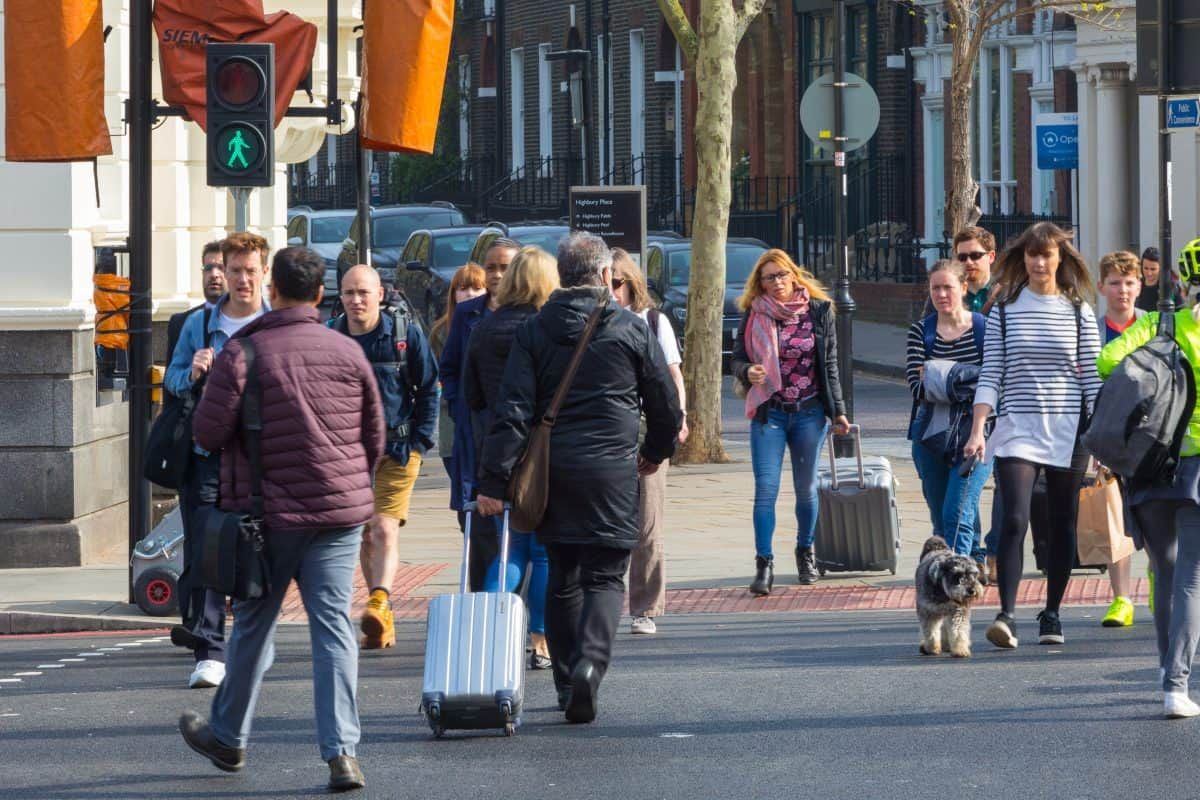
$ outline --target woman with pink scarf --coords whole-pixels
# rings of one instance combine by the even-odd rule
[[[840,383],[833,307],[825,288],[781,250],[772,248],[761,256],[749,277],[738,306],[744,311],[734,344],[732,373],[745,391],[745,414],[751,421],[751,454],[755,485],[753,514],[756,554],[755,576],[748,590],[755,595],[769,595],[774,580],[772,543],[784,452],[791,453],[797,527],[796,562],[800,584],[816,583],[817,571],[813,546],[818,507],[817,465],[831,419],[838,434],[849,432]]]

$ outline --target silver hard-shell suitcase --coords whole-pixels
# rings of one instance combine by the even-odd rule
[[[468,566],[470,551],[470,526],[475,506],[471,503],[465,515],[464,549],[459,593],[436,596],[430,603],[427,616],[427,635],[421,709],[435,735],[440,737],[446,730],[503,728],[506,735],[513,735],[520,722],[524,690],[524,660],[527,623],[525,605],[519,596],[510,592],[468,592]],[[498,575],[506,576],[509,540],[509,506],[505,504]]]
[[[830,572],[896,571],[900,546],[900,521],[896,498],[896,483],[890,462],[884,457],[863,458],[859,425],[851,425],[851,433],[856,457],[852,459],[835,459],[832,432],[826,442],[830,465],[818,469],[819,508],[815,544],[816,564],[821,575]]]

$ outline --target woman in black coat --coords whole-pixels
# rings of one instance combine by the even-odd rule
[[[746,391],[745,412],[751,423],[751,454],[755,483],[753,514],[757,571],[748,591],[759,596],[769,594],[773,583],[772,542],[784,452],[791,451],[797,527],[796,562],[801,585],[817,581],[814,542],[818,506],[817,462],[831,419],[838,434],[850,430],[841,393],[833,306],[823,287],[782,250],[772,249],[764,253],[755,265],[738,305],[745,311],[737,332],[732,359],[732,373]]]
[[[550,443],[548,505],[538,532],[550,558],[547,627],[556,689],[568,722],[591,722],[596,716],[596,692],[610,660],[612,643],[624,601],[624,578],[632,550],[639,541],[638,472],[650,474],[673,453],[683,414],[659,343],[643,321],[617,304],[611,294],[612,256],[601,238],[580,232],[570,234],[559,247],[558,270],[564,288],[554,293],[540,312],[517,331],[481,456],[478,501],[481,513],[498,514],[514,468],[525,449],[531,428],[546,412],[591,316],[599,309],[598,324],[555,421]],[[646,435],[639,450],[638,441],[640,417],[645,413]]]
[[[539,248],[530,246],[519,251],[506,272],[496,294],[497,310],[476,325],[469,339],[464,365],[463,391],[472,415],[472,429],[478,454],[492,419],[492,410],[498,396],[504,371],[517,329],[539,310],[559,284],[555,259]],[[549,566],[545,548],[535,539],[533,532],[510,531],[510,541],[504,591],[515,591],[523,584],[527,566],[530,570],[528,593],[529,629],[532,648],[530,666],[535,669],[548,669],[551,665],[545,633],[545,605]],[[501,590],[498,556],[489,567],[483,590],[490,592]]]

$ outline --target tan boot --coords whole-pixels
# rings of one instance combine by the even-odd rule
[[[389,604],[387,594],[380,590],[376,590],[371,593],[361,621],[361,627],[364,637],[361,645],[362,649],[378,649],[394,647],[396,641],[394,616]]]

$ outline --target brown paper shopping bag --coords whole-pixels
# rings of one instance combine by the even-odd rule
[[[1080,489],[1076,531],[1078,556],[1080,564],[1111,564],[1132,554],[1134,547],[1132,539],[1125,534],[1122,496],[1116,478],[1106,470],[1099,470],[1095,480]]]

